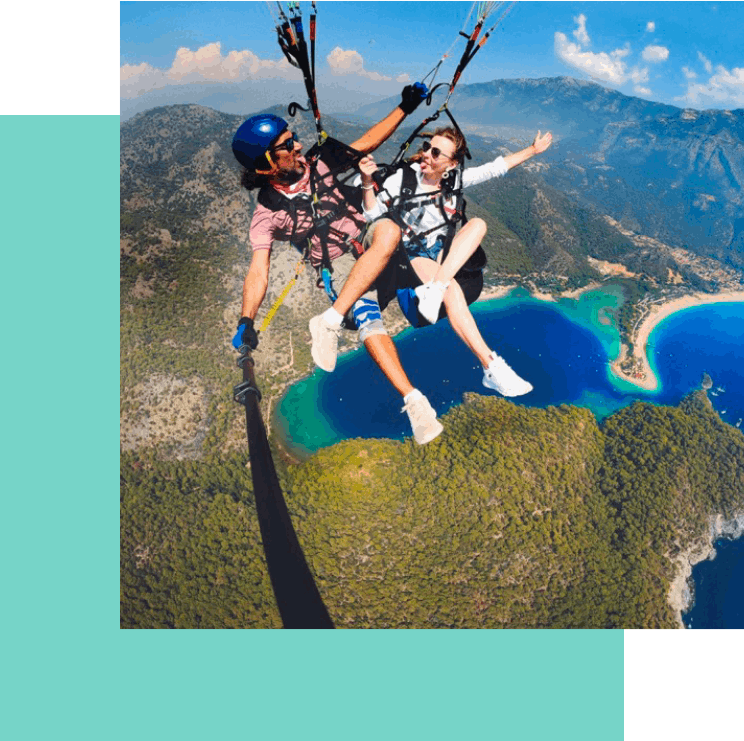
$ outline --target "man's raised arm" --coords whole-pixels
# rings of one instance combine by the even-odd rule
[[[401,103],[389,114],[384,119],[373,126],[355,142],[350,145],[353,149],[365,154],[372,152],[391,136],[406,116],[413,112],[428,95],[428,89],[423,83],[418,82],[407,86],[403,90]]]

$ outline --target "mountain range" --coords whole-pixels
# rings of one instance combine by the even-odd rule
[[[692,228],[675,242],[674,235],[694,213],[705,207],[710,218],[734,228],[742,145],[716,143],[736,139],[742,112],[709,112],[698,116],[620,95],[594,85],[563,78],[544,81],[502,81],[460,88],[452,107],[465,127],[480,127],[467,135],[474,165],[524,145],[514,127],[546,128],[545,111],[562,112],[554,117],[557,142],[545,153],[498,180],[467,189],[468,214],[486,219],[487,285],[520,282],[558,291],[600,279],[598,260],[617,265],[616,272],[674,290],[713,289],[723,280],[741,281],[742,253],[735,238],[695,247]],[[227,344],[237,319],[242,281],[249,263],[248,229],[256,195],[239,187],[240,170],[231,152],[231,138],[244,118],[194,104],[153,108],[126,121],[121,128],[122,439],[127,448],[163,438],[169,428],[173,452],[190,456],[223,442],[217,420],[232,418],[230,406],[219,396],[232,375]],[[306,345],[296,339],[306,335],[307,319],[325,306],[324,296],[304,276],[292,291],[261,343],[266,366],[283,369],[260,379],[268,383],[266,412],[285,386],[312,368]],[[653,159],[654,153],[631,141],[630,129],[642,130],[647,138],[664,123],[681,140],[680,150],[721,150],[717,162],[726,162],[732,177],[717,179],[712,158],[690,156],[686,176],[690,181],[709,172],[708,192],[723,193],[709,201],[660,176],[663,168],[632,167],[626,150],[635,146],[642,158]],[[297,255],[290,248],[275,250],[268,294],[258,318],[262,318],[294,273]],[[361,114],[371,117],[389,112],[398,101],[390,101],[377,111],[368,106],[355,118],[323,118],[330,135],[351,143],[368,128]],[[414,114],[376,154],[378,161],[390,161],[417,121]],[[316,138],[311,115],[300,112],[289,124],[307,146]],[[477,117],[489,90],[494,124],[467,123]],[[620,328],[633,326],[632,304],[644,293],[630,291]],[[671,137],[657,136],[660,159],[672,157]],[[587,145],[619,132],[602,156]],[[166,424],[175,407],[184,410],[176,426]],[[197,372],[187,399],[180,383]],[[692,251],[716,255],[718,260],[696,258]],[[654,233],[668,235],[669,242],[652,238]],[[403,326],[399,317],[390,319],[391,327]],[[228,435],[236,442],[241,434],[236,428]],[[663,205],[670,198],[680,198],[674,207]],[[735,267],[723,271],[721,258]],[[268,109],[286,118],[285,109]],[[433,109],[418,110],[418,120]]]
[[[671,627],[676,623],[665,598],[680,555],[707,526],[707,516],[741,510],[742,433],[723,423],[700,394],[675,410],[637,403],[598,425],[588,411],[570,407],[533,409],[475,396],[446,415],[448,434],[422,449],[410,441],[358,440],[327,448],[297,467],[274,444],[274,458],[298,534],[336,624],[361,627]],[[193,104],[148,109],[121,126],[121,620],[124,627],[271,627],[280,625],[263,561],[250,473],[246,466],[245,418],[229,392],[241,377],[230,342],[238,318],[241,288],[250,258],[247,233],[256,195],[241,188],[229,142],[243,118]],[[475,165],[524,145],[525,127],[554,128],[558,140],[551,150],[501,179],[468,190],[469,214],[488,221],[486,283],[533,281],[554,289],[600,277],[594,267],[600,259],[630,268],[626,305],[631,306],[633,286],[710,287],[679,244],[741,264],[736,238],[720,244],[675,241],[676,221],[694,215],[699,195],[673,208],[662,203],[677,193],[661,166],[642,176],[621,155],[654,158],[647,142],[655,131],[677,130],[681,148],[711,151],[732,132],[724,113],[662,125],[675,111],[645,109],[643,102],[560,80],[535,83],[532,97],[523,91],[524,116],[464,124]],[[328,305],[306,269],[261,338],[255,369],[267,426],[285,389],[312,371],[307,320]],[[731,198],[708,157],[710,177],[721,201],[699,201],[734,229],[741,144],[726,148]],[[269,288],[259,322],[293,276],[298,257],[291,248],[278,246],[272,258]],[[364,118],[324,117],[327,131],[343,141],[353,142],[368,126]],[[539,118],[552,88],[556,109],[578,111],[563,129]],[[377,154],[378,161],[390,161],[416,120],[410,120]],[[314,140],[314,122],[303,113],[289,124],[307,146]],[[620,131],[600,160],[590,145],[614,128]],[[386,325],[395,334],[405,323],[395,305],[386,310]],[[614,99],[618,111],[628,102],[627,118],[611,119],[606,101]],[[684,177],[700,179],[704,164],[693,158]],[[669,244],[641,232],[645,222],[669,238]],[[471,88],[463,87],[452,107],[459,114]],[[673,155],[660,138],[659,161]],[[340,350],[353,348],[352,333],[345,333]],[[601,178],[624,210],[618,214]],[[633,146],[630,130],[644,133]],[[641,194],[644,178],[654,195]],[[710,276],[721,266],[711,258]]]
[[[465,131],[525,142],[539,129],[552,131],[557,141],[542,159],[550,166],[543,173],[544,181],[579,202],[619,221],[623,226],[680,248],[684,247],[739,267],[744,266],[744,109],[698,111],[633,98],[593,83],[566,77],[504,80],[458,86],[448,106]],[[358,121],[374,121],[394,104],[393,98],[359,108]]]

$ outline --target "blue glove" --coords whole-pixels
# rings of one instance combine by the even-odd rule
[[[404,88],[401,95],[402,99],[399,106],[407,116],[411,113],[425,100],[429,93],[427,86],[421,82],[416,82],[412,85],[409,85]]]
[[[254,327],[254,320],[248,317],[242,317],[239,322],[237,330],[232,340],[232,345],[238,351],[242,345],[247,345],[251,350],[256,349],[258,342],[258,334]]]

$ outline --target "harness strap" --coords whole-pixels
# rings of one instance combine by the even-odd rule
[[[305,265],[305,260],[303,256],[298,263],[295,269],[295,275],[288,283],[267,314],[258,332],[265,332],[276,313],[295,284]]]
[[[424,245],[426,236],[445,227],[446,231],[444,238],[444,258],[449,251],[455,232],[457,223],[464,220],[464,198],[462,198],[462,187],[449,189],[444,188],[428,193],[416,194],[417,180],[415,171],[407,162],[399,166],[402,171],[402,178],[400,194],[397,198],[391,198],[391,204],[389,208],[389,214],[398,225],[408,241],[414,241]],[[432,203],[436,203],[442,216],[442,222],[422,232],[415,233],[410,225],[405,222],[404,213],[416,207],[425,207]],[[445,204],[445,198],[455,196],[455,212],[452,217],[448,216]],[[462,182],[462,167],[459,171],[460,183]]]

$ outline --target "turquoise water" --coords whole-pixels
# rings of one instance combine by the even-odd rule
[[[655,392],[646,391],[611,374],[610,361],[618,355],[620,339],[613,319],[623,300],[619,287],[616,292],[596,291],[556,303],[535,300],[523,291],[516,291],[504,298],[480,302],[472,310],[486,342],[504,357],[517,372],[532,383],[535,390],[513,403],[539,407],[567,403],[589,408],[599,420],[639,398],[661,404],[677,404],[683,396],[699,386],[704,372],[709,374],[715,383],[708,396],[723,419],[735,426],[742,425],[744,407],[744,303],[711,304],[683,310],[660,322],[649,338],[650,363],[661,383]],[[318,449],[354,437],[402,439],[411,434],[406,415],[401,413],[402,401],[362,348],[341,357],[333,375],[318,371],[289,389],[278,405],[272,425],[289,450],[302,457]],[[435,326],[417,330],[408,329],[395,339],[402,361],[413,384],[427,396],[439,415],[461,402],[464,392],[495,394],[481,385],[482,373],[479,363],[457,338],[446,320]]]
[[[604,290],[584,294],[577,300],[562,300],[557,303],[539,301],[518,290],[504,298],[480,302],[472,308],[485,340],[536,388],[529,395],[513,400],[518,404],[540,407],[568,403],[590,408],[599,420],[638,398],[664,404],[674,404],[699,385],[705,371],[715,380],[709,398],[724,419],[735,425],[744,415],[742,388],[744,304],[712,304],[680,311],[660,323],[649,338],[650,362],[661,382],[658,391],[648,392],[611,374],[609,364],[618,354],[620,341],[613,317],[623,301],[619,287],[615,292]],[[286,446],[301,457],[346,438],[363,437],[402,439],[411,434],[401,400],[362,348],[341,357],[333,375],[318,371],[289,389],[277,407],[273,425]],[[396,344],[411,382],[427,396],[439,415],[460,402],[464,392],[494,394],[481,385],[482,372],[477,361],[457,338],[446,320],[433,327],[406,331],[396,338]]]
[[[472,309],[485,340],[536,388],[531,393],[514,401],[518,404],[540,407],[567,403],[589,408],[599,420],[637,399],[674,405],[700,385],[704,372],[711,376],[714,386],[707,394],[722,419],[737,427],[744,422],[744,303],[711,304],[682,310],[661,322],[649,336],[650,363],[661,384],[655,392],[645,391],[612,375],[609,365],[619,352],[619,337],[613,318],[623,299],[619,290],[585,293],[577,301],[543,302],[530,298],[526,292],[516,291],[505,298],[481,302]],[[273,426],[289,449],[300,457],[344,439],[359,437],[402,438],[411,434],[401,401],[362,348],[341,358],[333,375],[319,371],[289,389],[277,409]],[[408,330],[395,338],[402,362],[413,384],[425,394],[440,415],[461,401],[464,392],[494,394],[482,386],[480,365],[456,337],[446,321],[422,330]],[[715,627],[722,607],[716,601],[723,591],[697,589],[695,610],[686,619],[696,628]],[[744,594],[744,559],[740,558],[731,570],[723,566],[719,576],[705,575],[707,585],[726,579],[726,593]],[[741,610],[732,617],[727,627],[742,627]],[[712,562],[713,572],[726,560]]]
[[[581,296],[578,301],[565,300],[556,305],[532,299],[526,291],[515,291],[506,298],[480,302],[472,309],[485,340],[536,388],[531,394],[516,401],[535,407],[567,402],[589,406],[602,418],[629,401],[628,392],[635,393],[635,387],[620,380],[609,382],[608,357],[617,355],[620,339],[608,315],[622,304],[621,293],[595,292]],[[319,371],[290,388],[277,406],[273,426],[289,450],[302,457],[315,450],[355,436],[401,439],[411,434],[406,415],[401,413],[402,401],[362,348],[341,357],[333,375]],[[463,392],[494,393],[481,386],[482,371],[477,360],[457,338],[446,320],[433,327],[406,331],[396,337],[396,345],[411,382],[425,394],[440,415],[461,402]]]

